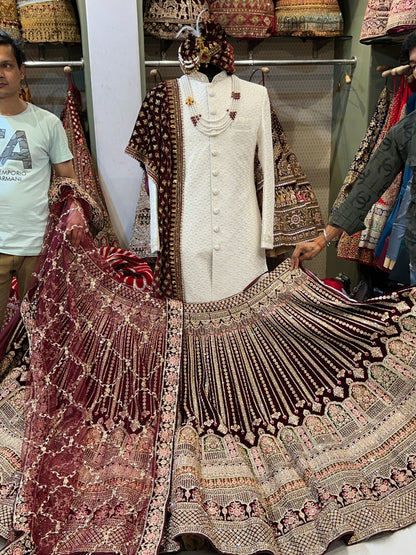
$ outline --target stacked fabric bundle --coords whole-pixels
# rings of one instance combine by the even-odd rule
[[[394,34],[416,28],[416,6],[414,0],[369,0],[364,18],[360,40],[363,43],[368,43],[377,38],[384,37],[389,34]]]
[[[328,37],[341,35],[343,32],[343,18],[337,0],[277,0],[276,5],[276,35],[288,35],[305,37],[324,36]]]
[[[21,37],[20,30],[20,26],[16,4],[16,0],[0,0],[0,29],[7,32],[14,38],[18,39]]]
[[[195,25],[196,19],[203,9],[208,8],[205,18],[210,14],[214,21],[221,25],[228,35],[238,39],[255,40],[263,39],[273,35],[314,36],[336,36],[343,33],[343,19],[337,0],[276,0],[214,0],[195,0],[184,2],[178,0],[171,2],[164,0],[147,0],[144,6],[144,27],[146,32],[162,39],[175,39],[177,33],[185,25]]]
[[[196,20],[199,14],[205,9],[207,13],[203,14],[203,19],[208,16],[208,5],[207,0],[191,0],[184,2],[180,0],[148,0],[144,2],[143,12],[144,26],[144,31],[160,39],[174,40],[177,34],[185,26],[195,26]]]
[[[268,37],[274,33],[275,17],[274,4],[272,0],[211,0],[209,9],[215,21],[223,27],[227,34],[233,37],[241,39],[260,39]]]
[[[17,0],[17,4],[23,37],[25,41],[34,43],[57,42],[62,42],[79,43],[81,40],[79,29],[74,10],[70,0]]]

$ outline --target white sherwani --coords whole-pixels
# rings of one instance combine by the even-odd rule
[[[267,269],[264,249],[273,247],[274,177],[270,106],[267,91],[264,87],[239,79],[240,98],[236,104],[236,118],[226,130],[215,136],[206,136],[191,122],[191,112],[185,102],[188,93],[185,81],[188,77],[184,76],[179,81],[181,99],[185,165],[183,187],[181,243],[181,259],[184,300],[188,302],[205,302],[218,300],[240,292]],[[205,118],[219,117],[230,107],[231,89],[231,77],[223,71],[210,83],[206,75],[198,72],[191,75],[192,93],[199,110]],[[258,206],[254,176],[254,164],[256,145],[264,176],[262,217]],[[152,250],[156,252],[159,248],[157,213],[157,196],[154,184],[150,182],[152,236]]]

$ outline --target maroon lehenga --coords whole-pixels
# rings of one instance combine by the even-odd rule
[[[180,535],[198,534],[207,538],[218,551],[239,554],[269,551],[277,555],[321,554],[336,537],[354,543],[382,531],[397,529],[416,521],[416,343],[415,290],[408,289],[362,303],[350,300],[302,269],[290,271],[288,261],[241,294],[209,304],[189,304],[157,298],[123,283],[87,238],[76,252],[63,237],[65,213],[50,235],[37,285],[23,311],[31,349],[31,363],[26,382],[24,408],[25,430],[21,460],[23,476],[17,497],[18,478],[10,479],[7,507],[16,496],[8,555],[20,550],[41,554],[92,553],[149,554],[180,549]],[[14,392],[25,378],[14,370]],[[19,462],[17,430],[11,454]],[[1,389],[0,397],[5,400],[12,392]],[[0,411],[0,420],[11,412]]]

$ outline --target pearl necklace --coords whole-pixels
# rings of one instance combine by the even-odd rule
[[[191,115],[190,118],[194,126],[202,133],[209,136],[215,136],[225,131],[231,124],[237,114],[237,103],[241,96],[239,89],[239,81],[234,74],[231,77],[231,99],[229,109],[228,107],[223,115],[216,118],[208,118],[203,116],[195,101],[193,94],[190,77],[187,74],[184,82],[185,102],[189,109]]]

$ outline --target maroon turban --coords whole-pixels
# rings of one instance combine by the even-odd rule
[[[181,44],[178,51],[178,57],[183,72],[187,74],[197,71],[202,64],[213,64],[230,74],[235,73],[233,47],[226,41],[226,33],[220,25],[209,18],[205,21],[199,22],[200,15],[197,21],[196,29],[187,26],[184,28],[190,31],[185,39]]]

